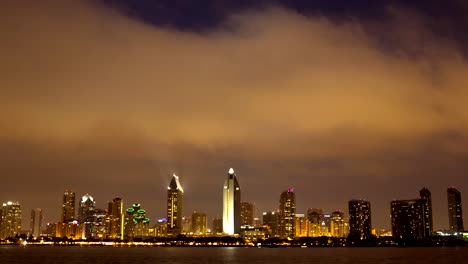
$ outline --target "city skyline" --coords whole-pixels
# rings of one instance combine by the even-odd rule
[[[279,193],[289,188],[295,187],[297,212],[305,213],[307,208],[323,208],[328,214],[338,210],[347,212],[347,202],[352,199],[363,199],[372,202],[372,226],[390,229],[390,201],[415,198],[414,191],[426,187],[432,192],[433,229],[443,229],[449,226],[446,187],[454,186],[464,194],[468,189],[468,88],[468,45],[466,35],[468,5],[466,1],[407,1],[403,0],[347,1],[270,0],[260,1],[216,0],[196,1],[145,0],[134,1],[116,0],[74,1],[45,0],[41,1],[5,1],[0,9],[0,31],[4,40],[0,44],[0,166],[1,184],[0,201],[21,201],[24,223],[28,223],[31,209],[42,208],[45,222],[60,222],[62,191],[69,189],[76,193],[76,201],[88,193],[96,200],[96,208],[107,209],[106,203],[116,197],[124,198],[126,208],[139,201],[151,219],[167,216],[167,190],[172,172],[181,176],[187,218],[192,211],[205,212],[210,217],[222,217],[222,186],[228,168],[235,167],[242,189],[242,201],[255,202],[257,215],[278,208]],[[461,203],[468,204],[465,194]]]

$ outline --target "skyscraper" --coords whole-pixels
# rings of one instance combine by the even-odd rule
[[[343,237],[345,236],[344,227],[345,227],[344,222],[344,213],[340,211],[335,211],[331,213],[330,231],[332,237]]]
[[[240,205],[241,195],[240,186],[237,180],[234,170],[231,167],[229,170],[227,179],[225,181],[223,191],[223,233],[229,235],[240,234],[240,227],[241,223],[240,214]]]
[[[198,212],[194,211],[191,218],[192,220],[192,225],[191,230],[194,235],[205,235],[207,231],[207,217],[205,213]]]
[[[432,211],[431,192],[426,188],[424,188],[420,190],[420,198],[422,203],[423,217],[423,228],[424,236],[427,237],[432,235],[433,231],[433,222]]]
[[[279,236],[282,238],[295,238],[295,226],[296,204],[296,199],[295,195],[294,188],[291,188],[281,193],[280,197],[279,206],[279,222],[278,226],[279,232]]]
[[[455,188],[452,187],[447,189],[448,208],[449,224],[449,229],[453,231],[462,231],[464,230],[463,221],[462,204],[461,193]]]
[[[254,225],[254,204],[249,202],[241,202],[241,226],[247,225],[252,226]]]
[[[38,208],[31,210],[31,215],[30,230],[30,234],[33,235],[34,238],[36,238],[40,237],[42,228],[42,219],[43,221],[42,209]]]
[[[107,230],[109,238],[116,239],[121,239],[121,241],[124,237],[124,221],[123,202],[122,198],[118,197],[116,197],[112,201],[108,203],[108,215],[109,221],[108,230]]]
[[[222,218],[219,218],[217,217],[213,219],[212,228],[212,233],[217,234],[221,234],[223,231],[223,225]]]
[[[307,220],[304,214],[296,214],[295,217],[295,237],[307,237],[308,235],[308,231]]]
[[[267,227],[270,231],[269,237],[274,237],[278,236],[278,222],[279,214],[271,211],[267,211],[269,212],[263,212],[263,216],[262,221],[263,226]]]
[[[3,204],[1,217],[0,234],[0,239],[4,239],[9,237],[13,237],[21,232],[21,227],[22,213],[20,203],[16,202],[9,201]]]
[[[349,218],[350,236],[352,239],[356,239],[363,240],[368,239],[371,235],[372,230],[371,219],[371,207],[370,202],[362,200],[352,200],[348,202],[349,208]]]
[[[308,230],[308,236],[311,237],[318,237],[322,235],[321,229],[322,223],[324,218],[323,209],[317,208],[308,208],[307,212]]]
[[[75,208],[76,204],[75,199],[75,193],[67,190],[63,195],[62,212],[61,222],[64,223],[72,222],[72,221],[76,220],[75,213]]]
[[[169,236],[176,236],[180,234],[182,230],[182,225],[183,203],[183,196],[184,192],[182,187],[179,181],[179,177],[174,173],[172,179],[168,187],[167,210],[167,221],[168,225],[167,228],[167,232]]]
[[[409,240],[416,239],[421,239],[425,237],[424,226],[424,211],[423,209],[425,201],[421,199],[416,199],[412,200],[395,200],[391,202],[391,215],[392,233],[393,237],[401,239]]]
[[[150,219],[146,217],[146,210],[141,208],[141,204],[137,203],[133,203],[131,208],[126,209],[124,229],[126,239],[127,238],[143,238],[148,236]]]
[[[89,239],[92,235],[93,224],[94,220],[95,206],[95,202],[93,197],[88,194],[86,194],[81,198],[79,206],[78,223],[82,224],[84,227],[85,233],[85,237]]]

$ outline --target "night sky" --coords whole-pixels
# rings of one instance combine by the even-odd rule
[[[193,210],[206,211],[209,217],[221,216],[223,184],[230,166],[235,169],[242,189],[242,200],[255,202],[257,217],[264,211],[278,209],[279,193],[293,186],[297,191],[297,213],[304,213],[308,207],[324,208],[327,213],[340,208],[347,213],[347,200],[359,198],[370,200],[372,207],[373,227],[390,228],[390,200],[417,198],[419,189],[426,186],[433,194],[434,229],[448,228],[446,188],[453,185],[462,192],[465,221],[468,215],[468,20],[468,5],[465,0],[439,1],[261,0],[133,0],[69,1],[58,0],[24,1],[3,1],[0,5],[0,201],[20,200],[24,212],[23,229],[29,228],[28,216],[31,208],[42,207],[47,222],[59,220],[62,196],[65,189],[72,189],[80,197],[87,192],[96,198],[98,207],[105,208],[108,201],[117,196],[123,196],[126,206],[139,201],[152,219],[165,216],[166,193],[172,171],[178,174],[185,191],[185,214],[190,215]]]

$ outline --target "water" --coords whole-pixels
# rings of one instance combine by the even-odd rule
[[[56,263],[79,264],[89,263],[112,264],[134,263],[138,264],[161,263],[238,263],[246,264],[251,263],[345,263],[349,264],[362,263],[375,263],[382,264],[405,263],[417,264],[424,263],[468,263],[468,248],[188,248],[177,247],[163,248],[146,248],[142,247],[134,248],[88,247],[42,247],[0,246],[0,264],[25,263],[42,263],[49,264]]]

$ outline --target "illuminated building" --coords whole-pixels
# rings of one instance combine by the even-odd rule
[[[420,197],[422,204],[423,223],[424,237],[428,237],[432,235],[433,231],[433,222],[432,211],[431,192],[426,188],[424,188],[420,190]]]
[[[322,221],[320,225],[320,232],[321,236],[331,236],[330,229],[331,219],[331,215],[329,214],[324,214],[322,220]]]
[[[291,188],[281,193],[280,197],[279,208],[279,221],[278,225],[279,233],[280,238],[294,238],[295,234],[295,226],[296,204],[296,199],[295,195],[294,188]]]
[[[241,202],[241,212],[240,210],[241,218],[241,226],[247,225],[249,226],[253,226],[254,224],[254,204],[249,202]]]
[[[240,234],[241,219],[240,218],[240,206],[241,194],[240,187],[235,174],[234,170],[230,167],[227,178],[225,181],[223,191],[223,234],[229,235]]]
[[[79,224],[78,221],[74,220],[75,221],[64,223],[64,222],[56,224],[56,237],[65,238],[76,240],[85,239],[85,229],[83,224]]]
[[[85,234],[85,238],[90,238],[92,237],[93,225],[95,209],[95,202],[93,197],[88,194],[86,194],[81,198],[78,211],[78,223],[79,223],[84,226]]]
[[[167,210],[168,235],[169,236],[176,236],[181,233],[182,225],[183,203],[183,196],[184,192],[179,181],[179,177],[173,173],[173,176],[169,186],[168,187]]]
[[[330,224],[330,232],[332,237],[345,237],[345,228],[344,213],[339,211],[336,211],[331,213]]]
[[[268,237],[276,237],[279,235],[278,232],[278,222],[279,214],[271,211],[267,211],[269,212],[264,212],[263,215],[262,222],[264,227],[265,227],[270,231]]]
[[[124,207],[122,198],[118,197],[117,197],[112,200],[112,201],[108,203],[108,219],[105,221],[108,221],[107,234],[109,238],[114,239],[119,239],[123,240],[124,236],[124,214],[123,210]]]
[[[76,221],[75,212],[76,214],[75,209],[76,204],[75,199],[75,193],[67,190],[63,195],[62,212],[61,222],[64,223],[73,222],[75,219]]]
[[[253,226],[256,227],[262,227],[262,220],[261,222],[260,218],[254,218],[253,221]]]
[[[307,220],[304,214],[296,214],[295,217],[295,237],[307,237],[308,235],[307,224]]]
[[[146,210],[142,209],[140,203],[134,203],[131,208],[126,209],[125,220],[125,230],[124,230],[126,238],[143,238],[148,236],[150,219],[146,217]]]
[[[107,234],[107,229],[108,225],[106,225],[107,214],[105,210],[101,209],[95,209],[93,217],[92,225],[92,229],[91,237],[93,238],[97,238],[101,239],[106,238]]]
[[[193,231],[191,229],[192,227],[192,221],[190,217],[182,217],[182,231],[181,229],[182,234],[189,234]]]
[[[44,235],[48,237],[56,237],[57,231],[57,223],[47,223],[45,229]]]
[[[355,239],[364,240],[370,238],[372,228],[371,221],[371,207],[370,202],[363,200],[352,200],[348,202],[349,210],[349,218],[350,238]]]
[[[207,217],[205,213],[195,212],[193,212],[191,219],[192,220],[192,224],[191,231],[194,235],[199,236],[206,235],[207,231]]]
[[[423,210],[423,201],[420,199],[416,199],[412,200],[396,200],[391,202],[391,217],[392,231],[393,237],[403,239],[420,239],[424,237]]]
[[[213,230],[211,231],[215,234],[221,234],[223,231],[223,227],[222,218],[215,218],[213,220],[212,228]]]
[[[307,212],[308,230],[308,236],[311,237],[320,237],[321,235],[321,226],[323,219],[323,210],[321,209],[313,208],[309,208]]]
[[[19,234],[20,234],[21,230],[21,226],[22,214],[20,203],[16,202],[9,201],[4,203],[1,209],[0,219],[1,217],[0,226],[0,239],[4,239],[10,237],[14,237]]]
[[[255,241],[259,239],[263,239],[267,238],[265,228],[261,227],[255,227],[247,225],[243,225],[245,226],[241,226],[241,237],[247,240]]]
[[[31,215],[30,230],[30,234],[35,238],[36,238],[40,237],[42,228],[42,219],[43,221],[42,209],[38,208],[31,210]]]
[[[157,220],[155,225],[153,229],[154,229],[152,235],[156,237],[166,237],[167,235],[167,229],[168,225],[167,220],[166,218],[162,218]]]
[[[452,187],[447,189],[448,208],[449,224],[449,230],[456,231],[464,231],[463,221],[462,204],[461,193],[455,188]]]

